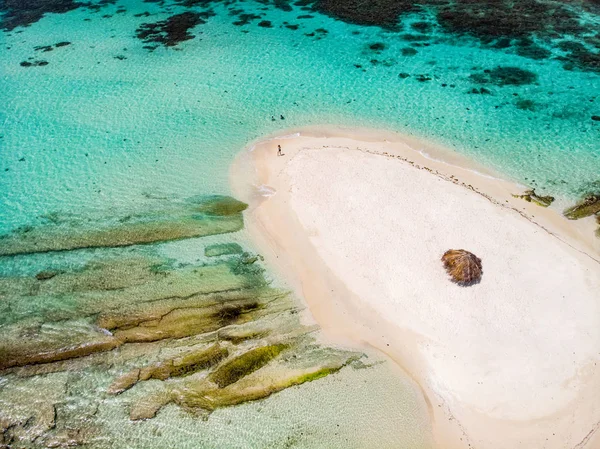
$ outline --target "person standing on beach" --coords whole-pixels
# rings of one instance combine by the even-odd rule
[[[283,156],[282,150],[280,145],[278,145],[278,149],[277,156]]]

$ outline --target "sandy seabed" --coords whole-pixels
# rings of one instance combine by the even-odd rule
[[[450,151],[416,139],[379,131],[311,128],[257,142],[240,154],[230,170],[234,194],[251,205],[246,217],[248,230],[272,267],[298,292],[328,336],[341,344],[374,346],[396,361],[421,388],[429,407],[437,444],[441,448],[526,449],[600,449],[600,257],[600,247],[593,234],[592,221],[568,222],[554,208],[546,209],[511,196],[525,189]],[[451,283],[439,259],[447,249],[468,249],[483,260],[482,282],[467,288]],[[277,157],[277,144],[282,146],[284,155]]]

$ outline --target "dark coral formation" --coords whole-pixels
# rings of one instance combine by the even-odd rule
[[[310,3],[315,10],[325,14],[347,22],[362,25],[374,25],[386,28],[393,28],[397,27],[400,15],[415,10],[418,6],[409,0],[374,0],[369,2],[365,2],[361,0],[329,0],[305,1],[301,0],[296,4]]]
[[[600,73],[600,40],[593,20],[585,20],[585,14],[600,15],[600,6],[596,0],[577,0],[569,3],[552,0],[524,0],[516,4],[508,0],[488,1],[465,0],[451,1],[425,0],[419,3],[408,0],[377,0],[366,2],[359,0],[256,0],[265,5],[262,9],[275,8],[288,12],[300,10],[320,13],[353,24],[381,27],[389,31],[410,30],[399,37],[409,42],[425,43],[434,37],[431,31],[438,29],[448,34],[476,38],[483,46],[502,50],[535,60],[557,59],[562,62],[565,69],[590,71]],[[240,27],[260,19],[259,26],[269,28],[276,25],[269,20],[263,20],[264,13],[257,14],[242,9],[243,2],[236,0],[174,0],[168,3],[163,0],[145,0],[159,5],[171,13],[173,4],[190,10],[158,22],[141,24],[136,33],[144,42],[172,46],[194,37],[190,30],[215,14],[211,7],[223,3],[235,19],[232,23]],[[36,21],[49,12],[60,13],[83,7],[96,12],[108,4],[113,4],[115,0],[102,0],[98,2],[78,2],[71,0],[29,1],[5,0],[0,5],[3,12],[2,27],[7,31]],[[422,19],[403,24],[402,19],[417,12]],[[301,14],[296,16],[299,20],[314,18],[313,14]],[[324,37],[317,31],[305,34],[309,37]],[[298,25],[283,24],[287,29],[298,29]],[[119,8],[114,13],[124,13],[125,9]],[[155,46],[145,45],[151,51]]]
[[[557,37],[574,36],[577,40],[567,54],[558,58],[564,62],[565,68],[600,72],[600,43],[590,35],[595,31],[593,20],[587,23],[580,19],[584,13],[600,14],[600,6],[597,1],[585,0],[567,3],[549,0],[524,0],[517,3],[508,0],[488,1],[465,0],[451,1],[426,0],[419,3],[408,0],[380,0],[369,2],[357,0],[298,0],[295,5],[309,7],[314,10],[346,22],[362,25],[379,26],[386,29],[400,29],[403,16],[418,11],[430,11],[443,31],[448,33],[476,38],[484,45],[499,49],[511,49],[521,56],[532,59],[547,59],[553,56],[549,47],[555,47]],[[430,21],[421,21],[410,23],[411,28],[423,35],[404,34],[407,40],[426,40],[434,25]]]
[[[516,86],[529,85],[535,83],[537,80],[537,75],[534,73],[517,67],[505,66],[499,66],[493,69],[486,69],[481,73],[475,73],[470,76],[471,81],[478,84],[491,84],[497,86]]]
[[[79,8],[86,8],[91,11],[98,11],[107,6],[114,4],[116,0],[80,1],[70,0],[2,0],[0,3],[0,28],[6,31],[10,31],[18,27],[26,27],[42,19],[48,13],[56,14],[66,13]]]
[[[20,26],[27,26],[38,21],[45,15],[49,13],[64,13],[78,8],[84,5],[80,2],[72,0],[3,0],[0,4],[0,10],[3,14],[0,20],[0,27],[5,30],[9,31]]]
[[[48,61],[42,60],[35,60],[31,61],[22,61],[19,66],[26,67],[38,67],[45,66],[49,64]]]
[[[136,31],[136,36],[145,43],[155,43],[170,47],[175,46],[182,42],[193,39],[196,37],[188,31],[200,24],[206,23],[201,14],[196,12],[186,12],[174,15],[165,20],[152,23],[143,23]]]

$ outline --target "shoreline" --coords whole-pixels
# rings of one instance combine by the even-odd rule
[[[566,447],[563,443],[544,441],[548,448],[576,447],[580,449],[589,448],[600,440],[590,423],[568,424],[566,417],[575,410],[595,417],[600,412],[593,404],[593,397],[585,397],[586,391],[572,399],[559,410],[546,415],[535,413],[525,419],[504,419],[492,416],[454,399],[430,380],[430,368],[421,348],[424,343],[423,334],[397,325],[349,287],[323,258],[311,240],[320,229],[308,230],[292,211],[290,187],[285,171],[287,164],[304,149],[325,148],[340,152],[352,152],[360,148],[361,156],[400,163],[422,172],[426,170],[442,182],[459,187],[472,195],[476,194],[511,214],[515,213],[551,235],[545,238],[558,238],[575,254],[597,267],[600,262],[600,246],[594,240],[592,220],[569,222],[552,209],[546,209],[510,195],[522,193],[524,187],[503,179],[500,175],[453,152],[415,138],[404,138],[395,133],[373,130],[347,130],[329,127],[314,127],[282,133],[253,143],[237,157],[232,166],[230,176],[233,193],[251,206],[246,216],[246,227],[257,247],[261,249],[268,263],[307,304],[312,316],[322,328],[326,337],[342,345],[375,347],[396,362],[419,386],[428,405],[438,445],[447,449],[469,447],[493,448],[513,446],[521,441],[542,443],[540,428],[552,428],[556,434],[570,435],[574,444]],[[485,435],[509,436],[505,445],[495,446]],[[597,371],[593,370],[588,383],[600,385]],[[285,157],[275,158],[277,144],[283,145]]]

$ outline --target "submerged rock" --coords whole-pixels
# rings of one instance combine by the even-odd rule
[[[532,202],[538,205],[543,207],[547,207],[551,205],[555,198],[551,196],[541,196],[536,194],[535,189],[526,190],[523,194],[519,195],[511,195],[516,198],[521,198],[528,202]]]
[[[600,194],[590,194],[585,197],[581,202],[565,210],[564,213],[565,217],[571,220],[575,220],[586,217],[596,214],[600,213]]]
[[[0,370],[18,366],[47,363],[87,356],[94,353],[112,350],[122,344],[118,339],[96,327],[84,322],[63,322],[45,324],[36,328],[24,328],[13,326],[3,328],[0,334]]]
[[[225,255],[237,254],[241,254],[244,252],[242,248],[239,244],[235,243],[225,243],[221,244],[216,244],[210,245],[205,248],[205,256],[210,257],[215,257]]]
[[[52,260],[49,266],[37,266],[37,273],[0,276],[0,368],[11,386],[14,379],[32,379],[69,372],[64,378],[82,380],[78,387],[69,386],[73,393],[86,398],[52,414],[56,429],[42,429],[36,440],[58,446],[74,440],[83,444],[89,438],[98,403],[104,399],[91,384],[89,373],[113,376],[107,393],[119,394],[133,388],[140,390],[131,393],[135,399],[130,415],[132,419],[152,418],[164,404],[174,403],[188,410],[208,411],[263,398],[288,387],[321,378],[338,370],[362,355],[319,345],[311,334],[317,329],[300,323],[298,307],[289,293],[269,286],[260,263],[262,257],[245,252],[236,242],[206,246],[207,255],[225,256],[213,263],[179,264],[153,254],[146,248],[106,250],[102,246],[120,246],[127,231],[139,242],[138,225],[158,242],[163,236],[157,223],[165,223],[176,228],[189,220],[198,220],[202,233],[241,228],[245,204],[228,197],[213,196],[197,198],[165,205],[148,212],[102,220],[94,224],[77,220],[64,223],[59,216],[52,216],[52,224],[24,229],[3,240],[24,251],[54,248],[67,250],[94,243],[94,259],[84,265],[69,266],[70,257],[42,257],[35,260]],[[81,433],[71,434],[72,422],[82,427]],[[69,402],[65,392],[59,401]],[[136,385],[152,378],[151,384]],[[176,234],[182,239],[189,234]]]
[[[256,348],[241,355],[229,361],[220,367],[219,369],[212,373],[209,379],[221,388],[225,387],[236,382],[243,377],[261,368],[278,355],[289,346],[284,344],[277,344]]]
[[[220,196],[196,198],[147,213],[125,216],[117,221],[97,222],[91,226],[83,221],[70,221],[62,223],[44,225],[19,229],[10,234],[0,236],[0,256],[41,252],[71,250],[81,248],[116,247],[167,241],[233,232],[240,230],[243,226],[242,212],[248,205],[230,197]]]
[[[36,274],[35,278],[38,280],[42,281],[51,279],[57,275],[58,273],[57,271],[49,270],[43,270]]]
[[[217,343],[206,349],[198,350],[185,353],[175,358],[164,360],[143,368],[137,368],[117,378],[111,385],[108,390],[108,394],[118,394],[132,387],[140,381],[145,381],[151,379],[165,380],[175,377],[182,377],[214,366],[229,355],[228,349]]]
[[[266,398],[272,394],[290,387],[322,378],[338,371],[345,366],[359,359],[363,355],[352,352],[321,347],[311,344],[311,339],[295,342],[293,352],[301,356],[284,357],[280,353],[271,358],[269,362],[232,382],[221,387],[211,380],[211,375],[205,378],[184,380],[170,384],[169,388],[144,398],[133,405],[130,414],[132,420],[152,418],[164,406],[170,403],[174,403],[190,411],[202,410],[208,412],[221,408]]]

